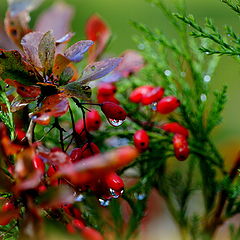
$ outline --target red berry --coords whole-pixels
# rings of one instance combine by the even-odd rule
[[[146,131],[144,130],[139,130],[137,131],[136,131],[133,138],[134,138],[134,143],[136,147],[139,151],[144,151],[148,148],[149,144],[149,137]]]
[[[101,96],[111,96],[115,94],[116,92],[116,86],[114,84],[110,83],[101,83],[98,87],[98,95]]]
[[[9,201],[7,201],[2,207],[2,212],[6,212],[15,210],[16,209],[13,203]],[[0,225],[3,225],[4,226],[10,223],[12,219],[16,217],[14,213],[14,216],[6,216],[6,217],[1,219],[0,221]]]
[[[86,117],[86,123],[88,131],[93,131],[98,130],[101,124],[101,117],[97,110],[93,109],[92,108],[90,112],[87,112]]]
[[[114,172],[108,174],[100,181],[103,182],[107,189],[110,190],[111,197],[113,197],[118,198],[123,192],[124,187],[124,183],[121,177],[119,176]]]
[[[101,152],[100,151],[97,145],[92,142],[90,143],[86,143],[81,149],[81,158],[86,158],[97,154]]]
[[[166,123],[161,126],[162,129],[168,132],[174,133],[178,133],[183,135],[187,138],[189,134],[188,129],[187,129],[178,123],[177,122],[174,122],[170,123]]]
[[[51,165],[48,170],[47,173],[47,175],[50,179],[56,172],[55,166],[54,168],[53,165]],[[55,180],[50,180],[50,185],[55,186],[59,185],[58,184],[58,180],[57,179]]]
[[[145,85],[146,86],[141,86],[133,90],[130,95],[129,98],[130,101],[136,103],[140,103],[142,101],[142,97],[153,90],[154,88],[153,86]]]
[[[142,96],[142,101],[140,102],[144,105],[148,105],[154,102],[157,102],[158,101],[163,97],[164,93],[164,88],[160,87],[155,87],[154,89]]]
[[[98,101],[98,103],[108,102],[112,102],[118,104],[119,104],[119,102],[113,95],[109,96],[98,95],[97,97]]]
[[[85,227],[84,223],[81,220],[77,219],[73,219],[71,222],[66,225],[67,231],[72,234],[73,234],[80,230],[83,230]]]
[[[81,148],[74,148],[71,153],[70,156],[72,162],[77,162],[81,160],[82,158],[82,152]]]
[[[43,175],[45,171],[45,165],[40,157],[41,156],[35,155],[33,159],[33,165],[36,170],[40,170],[40,171]]]
[[[105,115],[106,117],[110,119],[121,120],[125,120],[125,119],[127,115],[124,109],[120,106],[112,102],[106,102],[102,103],[101,107],[102,111]]]
[[[158,102],[157,107],[157,111],[161,113],[162,114],[167,114],[173,111],[178,107],[180,106],[180,102],[176,97],[172,96],[168,96],[163,98]]]
[[[4,212],[10,211],[15,209],[15,208],[14,204],[10,201],[7,201],[7,202],[3,204],[2,209],[3,213]]]
[[[62,152],[62,149],[58,147],[53,147],[52,149],[51,147],[51,152]]]
[[[15,133],[16,131],[16,136],[19,141],[21,141],[25,138],[26,134],[25,131],[21,130],[23,129],[17,128],[16,127]]]
[[[83,228],[81,233],[85,240],[104,240],[103,236],[96,230],[90,227],[87,227]]]
[[[185,136],[177,133],[178,134],[175,134],[173,138],[173,142],[174,152],[177,159],[181,161],[185,160],[188,157],[189,153],[189,149],[187,140]]]

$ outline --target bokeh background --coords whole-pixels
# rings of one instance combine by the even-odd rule
[[[74,37],[73,42],[78,40],[85,39],[84,32],[84,25],[89,16],[95,13],[99,13],[108,24],[112,31],[113,39],[107,51],[115,56],[127,49],[137,49],[137,45],[133,42],[133,36],[139,34],[130,24],[130,20],[142,22],[153,28],[159,28],[170,36],[174,37],[173,30],[159,9],[155,7],[143,0],[64,0],[74,8],[75,14],[73,18],[72,29],[76,34]],[[240,149],[240,109],[238,104],[240,103],[240,73],[239,62],[229,57],[222,57],[216,72],[211,81],[212,89],[218,89],[225,84],[228,85],[228,101],[223,113],[224,121],[215,131],[213,136],[229,167]],[[212,18],[219,28],[224,32],[224,25],[231,25],[237,33],[239,26],[239,17],[235,14],[219,0],[186,0],[187,12],[193,14],[198,21],[203,23],[206,17]],[[177,239],[177,231],[165,208],[161,205],[161,218],[157,218],[152,223],[151,227],[147,230],[148,234],[142,239]],[[33,27],[36,17],[53,3],[58,0],[45,0],[37,10],[33,11],[31,15],[32,19],[31,23]],[[3,19],[7,5],[6,0],[0,0],[0,19]],[[167,5],[174,6],[176,1],[172,0],[166,0]],[[228,239],[227,236],[221,233],[218,239]],[[166,237],[169,233],[173,234]]]

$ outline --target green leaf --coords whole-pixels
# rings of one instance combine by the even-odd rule
[[[43,67],[43,72],[47,75],[52,70],[54,61],[56,47],[55,44],[55,39],[53,35],[52,31],[49,31],[45,33],[41,39],[38,48],[38,53],[40,61]]]
[[[0,50],[0,76],[3,80],[8,79],[16,80],[18,82],[27,85],[33,85],[36,81],[35,77],[34,76],[32,67],[22,60],[21,54],[16,50],[7,51],[3,50]]]

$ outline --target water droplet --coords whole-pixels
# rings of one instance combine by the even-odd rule
[[[145,49],[145,45],[141,43],[141,44],[138,45],[138,47],[140,50],[144,50]]]
[[[157,110],[157,102],[154,102],[150,105],[152,110],[155,111]]]
[[[91,66],[91,70],[93,71],[97,68],[94,66],[95,65]]]
[[[207,98],[206,94],[201,94],[200,98],[202,102],[204,102],[208,99]]]
[[[82,202],[85,198],[86,197],[82,194],[79,194],[79,195],[75,197],[75,201],[78,202]]]
[[[110,188],[109,190],[111,195],[112,195],[112,197],[116,199],[120,197],[121,193],[122,195],[124,190],[122,189],[119,193],[119,191],[116,192],[115,190]]]
[[[146,198],[146,194],[142,193],[134,193],[134,195],[136,199],[141,201],[142,200]]]
[[[211,76],[209,75],[205,75],[203,79],[205,81],[203,82],[207,82],[206,83],[211,81]]]
[[[164,74],[167,76],[169,76],[173,73],[171,71],[167,69],[167,70],[164,71]]]
[[[109,200],[101,199],[100,197],[99,201],[100,205],[104,207],[105,207],[109,206],[110,202]]]
[[[206,55],[209,55],[211,53],[209,52],[205,52]]]
[[[186,72],[181,72],[180,75],[182,77],[186,77]]]
[[[120,120],[114,119],[109,118],[108,120],[111,125],[115,127],[121,126],[123,124],[124,120]]]

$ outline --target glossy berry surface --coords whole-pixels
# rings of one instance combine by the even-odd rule
[[[144,96],[149,93],[154,89],[154,87],[149,85],[143,85],[145,86],[141,86],[133,90],[130,95],[129,98],[130,101],[136,103],[140,103],[142,100],[143,96]]]
[[[116,93],[116,89],[117,90],[115,85],[111,83],[101,83],[98,87],[98,95],[101,96],[112,96]]]
[[[101,125],[101,117],[97,110],[93,109],[92,108],[90,112],[87,112],[86,117],[86,123],[88,131],[93,131],[98,130]]]
[[[176,122],[172,122],[170,123],[166,123],[162,125],[161,124],[161,129],[162,129],[168,132],[181,134],[185,136],[187,138],[189,135],[188,129],[187,129],[178,123]]]
[[[98,147],[95,143],[91,142],[92,143],[86,143],[81,149],[81,157],[82,159],[85,158],[95,155],[99,153],[100,153],[100,149]]]
[[[180,102],[176,97],[172,96],[168,96],[163,98],[157,103],[157,111],[162,114],[166,114],[170,113],[180,106]]]
[[[189,156],[189,152],[190,152],[187,140],[185,136],[181,134],[175,134],[173,138],[173,142],[174,152],[177,159],[181,161],[185,160]]]
[[[164,93],[164,88],[160,87],[156,87],[144,95],[142,97],[141,103],[144,105],[148,105],[158,101],[163,97]]]
[[[144,151],[148,148],[149,144],[149,137],[146,131],[144,130],[140,130],[136,131],[133,138],[134,140],[134,144],[139,151]]]
[[[101,106],[102,111],[105,115],[107,118],[119,120],[125,120],[125,119],[127,115],[125,110],[120,106],[114,103],[110,102],[104,102]]]
[[[38,155],[35,155],[33,159],[33,165],[36,170],[39,170],[43,175],[45,171],[45,165],[42,160]]]

